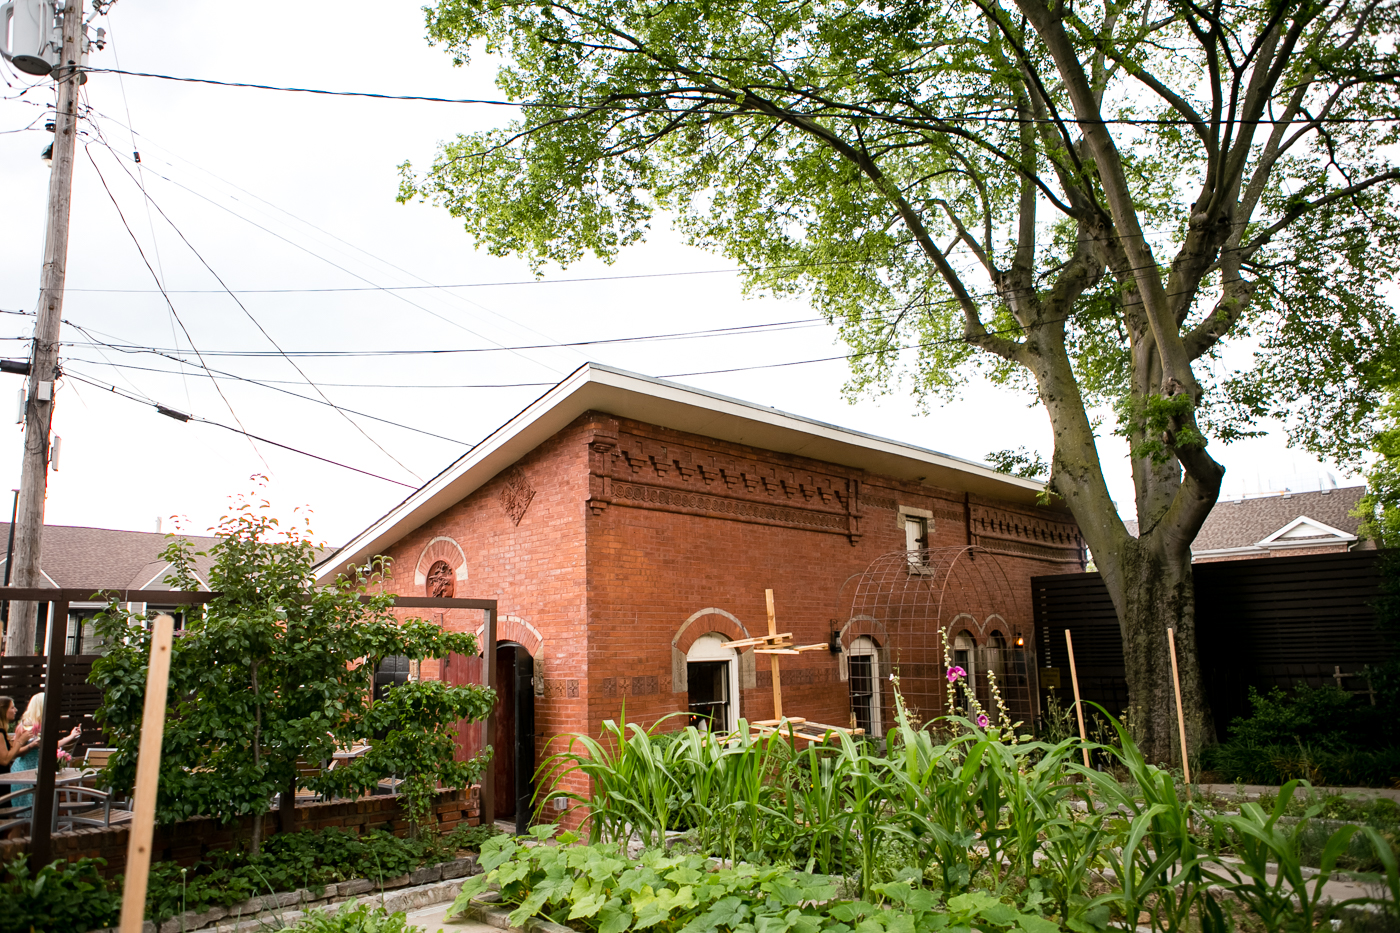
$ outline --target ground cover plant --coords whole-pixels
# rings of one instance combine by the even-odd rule
[[[80,933],[114,924],[119,913],[119,897],[99,872],[104,860],[86,858],[70,863],[60,860],[41,867],[37,872],[31,871],[25,855],[4,865],[5,879],[0,884],[0,933]]]
[[[273,835],[256,855],[239,850],[219,850],[190,866],[164,860],[152,864],[148,888],[146,918],[159,923],[185,911],[203,911],[213,906],[232,907],[258,895],[306,889],[318,893],[328,884],[362,877],[377,885],[421,867],[479,850],[483,843],[501,833],[493,827],[458,827],[451,832],[404,839],[379,829],[363,835],[339,829]],[[3,865],[5,880],[0,885],[0,933],[82,933],[114,924],[120,910],[121,879],[101,876],[102,860],[58,861],[31,874],[24,856]],[[321,933],[407,933],[385,912],[346,911],[346,918],[324,914],[325,925],[305,927]]]
[[[897,722],[883,750],[839,733],[828,746],[800,749],[782,735],[757,736],[743,722],[732,736],[609,721],[601,739],[581,737],[545,764],[542,802],[561,796],[586,809],[587,854],[551,855],[500,841],[482,859],[493,880],[519,912],[549,916],[600,933],[685,927],[730,897],[739,897],[748,918],[718,928],[742,929],[761,915],[784,928],[874,930],[897,923],[900,929],[1029,929],[1022,916],[1034,916],[1079,933],[1112,928],[1162,931],[1309,930],[1365,903],[1394,921],[1400,881],[1393,844],[1375,826],[1346,824],[1327,832],[1311,872],[1302,865],[1302,835],[1323,810],[1317,802],[1290,816],[1301,782],[1287,783],[1269,806],[1248,802],[1228,811],[1190,797],[1170,773],[1147,762],[1122,724],[1112,721],[1116,742],[1093,747],[1097,759],[1112,758],[1112,770],[1083,767],[1078,739],[1040,743],[984,716],[920,727],[897,702]],[[832,893],[791,896],[825,904],[818,922],[774,889],[733,890],[706,901],[698,892],[746,866],[781,888],[789,871],[831,878]],[[1357,838],[1381,871],[1369,879],[1388,894],[1377,900],[1328,901],[1322,891]],[[578,771],[592,780],[586,796],[566,791],[558,781]],[[622,847],[635,838],[650,849],[639,861],[624,859]],[[608,918],[593,918],[616,899]]]
[[[484,841],[499,833],[492,827],[459,827],[449,833],[405,839],[379,829],[362,835],[340,829],[273,835],[255,855],[242,850],[218,850],[193,865],[183,866],[174,862],[159,862],[152,865],[147,901],[147,917],[158,922],[185,911],[202,911],[212,906],[231,907],[260,894],[307,889],[318,893],[327,884],[363,877],[377,885],[426,865],[455,858],[466,851],[476,851]]]

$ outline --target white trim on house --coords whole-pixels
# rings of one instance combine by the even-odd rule
[[[664,380],[647,377],[590,362],[578,369],[316,566],[318,579],[324,582],[354,564],[362,564],[470,494],[590,409],[685,432],[864,470],[914,482],[1035,506],[1044,483],[1000,473],[986,465]]]
[[[1359,541],[1358,536],[1303,515],[1292,520],[1255,544],[1225,548],[1192,551],[1193,560],[1204,558],[1232,558],[1265,556],[1290,550],[1332,545],[1344,545],[1349,549]],[[1303,527],[1316,529],[1317,533],[1303,537],[1289,537],[1290,533]]]
[[[1357,536],[1303,515],[1296,518],[1255,544],[1259,547],[1282,547],[1321,543],[1333,543],[1341,541],[1352,542],[1357,540]],[[1318,533],[1305,538],[1290,534],[1304,525],[1317,529]]]

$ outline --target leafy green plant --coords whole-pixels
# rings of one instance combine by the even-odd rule
[[[1015,930],[1024,933],[1057,933],[1059,925],[1030,911],[1023,911],[984,891],[971,892],[946,899],[918,885],[916,873],[876,886],[868,900],[844,898],[838,879],[777,865],[762,866],[745,863],[717,868],[698,855],[666,855],[655,849],[634,860],[626,858],[618,845],[607,843],[579,846],[573,833],[560,834],[557,845],[544,845],[555,827],[535,827],[535,841],[523,844],[507,836],[490,842],[482,854],[483,874],[467,880],[447,916],[462,914],[492,884],[499,886],[502,902],[515,907],[508,918],[513,927],[523,927],[530,917],[543,917],[591,933],[623,933],[628,930],[684,931],[737,930],[861,933],[976,929],[993,933]]]
[[[119,899],[112,884],[102,877],[99,870],[106,860],[85,858],[72,862],[58,860],[31,874],[25,855],[5,864],[6,879],[0,885],[0,933],[82,933],[114,923],[119,911]]]
[[[980,914],[977,923],[1025,926],[1020,915],[1039,914],[1079,933],[1091,933],[1116,923],[1164,932],[1200,927],[1203,933],[1228,933],[1239,922],[1275,929],[1295,901],[1310,897],[1312,918],[1337,919],[1339,909],[1323,904],[1320,891],[1349,845],[1368,847],[1366,867],[1389,873],[1396,860],[1388,823],[1328,832],[1315,859],[1323,874],[1300,871],[1321,803],[1284,820],[1226,811],[1188,795],[1173,773],[1149,764],[1123,721],[1104,718],[1111,744],[1088,744],[1093,759],[1111,766],[1085,768],[1077,737],[1050,745],[957,719],[919,725],[908,714],[896,689],[896,725],[881,748],[838,733],[828,743],[796,750],[783,735],[755,736],[744,722],[729,736],[686,728],[674,733],[609,721],[601,740],[579,742],[541,771],[540,786],[579,770],[591,777],[592,791],[587,798],[553,787],[540,797],[566,796],[589,808],[585,823],[598,859],[620,858],[621,846],[637,838],[653,847],[646,859],[718,857],[726,864],[800,869],[840,883],[882,917],[848,904],[841,914],[885,924],[890,904],[921,904],[933,896],[938,926],[975,901],[1005,920]],[[501,838],[482,846],[484,869],[507,865],[494,878],[512,904],[571,922],[577,877],[568,875],[551,856],[517,853],[521,844]],[[685,827],[686,849],[666,849],[668,829]],[[592,885],[604,884],[598,872],[631,870],[609,862],[588,868]],[[1259,920],[1236,917],[1244,904]],[[675,928],[691,921],[668,915]]]
[[[284,809],[293,806],[297,784],[328,794],[355,796],[393,773],[404,779],[403,791],[411,817],[419,826],[429,823],[435,786],[463,787],[478,778],[484,757],[458,763],[452,754],[454,727],[460,720],[483,720],[495,700],[493,691],[477,686],[414,680],[373,699],[372,674],[386,655],[442,658],[449,652],[476,653],[474,635],[445,632],[431,622],[395,618],[390,594],[368,591],[384,567],[382,560],[327,587],[313,588],[316,551],[306,528],[280,528],[276,519],[244,501],[220,522],[207,583],[219,596],[187,614],[187,623],[172,652],[166,729],[162,749],[158,819],[169,822],[202,814],[224,820],[267,812],[273,796],[281,793]],[[96,624],[110,650],[94,664],[90,681],[104,691],[96,717],[116,748],[104,775],[111,787],[128,792],[134,780],[150,641],[149,627],[112,602]],[[187,540],[174,539],[163,556],[174,568],[166,582],[181,590],[205,589],[195,572],[195,554]],[[367,754],[313,777],[299,776],[298,762],[330,761],[335,749],[376,733],[387,733]]]
[[[242,850],[216,850],[194,865],[184,866],[174,862],[157,862],[152,865],[147,897],[147,916],[159,922],[185,910],[202,911],[212,906],[231,907],[259,894],[307,889],[317,893],[327,884],[362,877],[376,883],[408,873],[426,863],[453,857],[443,851],[443,840],[454,838],[451,833],[441,839],[426,835],[407,840],[379,829],[363,835],[331,828],[323,831],[273,835],[255,855]]]

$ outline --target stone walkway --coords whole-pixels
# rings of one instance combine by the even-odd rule
[[[428,906],[407,913],[408,924],[421,928],[426,933],[502,933],[498,928],[476,920],[458,917],[450,921],[443,919],[452,902],[447,902]]]

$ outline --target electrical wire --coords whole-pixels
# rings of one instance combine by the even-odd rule
[[[584,102],[565,104],[536,101],[512,101],[484,98],[449,98],[425,95],[398,95],[382,93],[268,85],[250,82],[231,81],[116,69],[82,68],[86,74],[115,74],[177,82],[322,96],[364,98],[394,101],[420,102],[560,111],[616,112],[674,114],[673,109]],[[1077,124],[1141,126],[1191,126],[1194,122],[1182,117],[1165,118],[1103,118],[1091,119],[1067,118],[1065,122]],[[1004,116],[964,113],[940,121],[945,123],[1054,124],[1059,122],[1050,117]],[[1395,123],[1400,117],[1332,117],[1320,122],[1330,125]],[[1310,119],[1277,119],[1261,117],[1248,121],[1255,125],[1291,125],[1316,122]],[[876,120],[872,115],[841,113],[842,118],[857,120]],[[675,95],[676,99],[703,102],[706,98]],[[807,116],[833,116],[822,111]]]
[[[452,326],[459,328],[485,342],[500,345],[498,341],[492,339],[447,316],[375,283],[370,279],[316,252],[304,244],[283,235],[239,213],[207,196],[160,173],[152,171],[155,176],[203,200],[279,240],[304,252],[361,281],[368,283],[371,291],[382,291]],[[546,363],[517,353],[526,361],[560,375],[561,371]],[[102,140],[103,144],[110,150],[121,165],[121,158],[111,146]],[[235,293],[227,289],[218,290],[226,292],[236,299]],[[492,314],[496,313],[472,301]]]
[[[348,470],[411,489],[419,488],[412,485],[277,441],[215,421],[169,408],[149,398],[130,394],[113,384],[100,382],[92,378],[77,374],[69,374],[74,380],[107,391],[120,397],[154,407],[161,413],[182,421],[190,421],[213,426],[244,436],[251,441],[257,441]]]
[[[314,391],[347,422],[391,460],[421,483],[422,478],[395,456],[348,414],[333,402],[324,392],[281,347],[275,339],[235,294],[228,292],[229,296],[244,314],[275,349],[278,355],[284,358]],[[175,232],[205,268],[227,292],[227,287],[222,278],[148,192],[143,187],[142,192],[148,202]],[[118,158],[117,163],[130,175]],[[108,151],[113,152],[108,145]]]
[[[383,256],[367,250],[304,218],[228,180],[208,169],[181,156],[169,149],[156,143],[128,126],[127,130],[135,136],[141,136],[157,148],[221,183],[271,208],[275,211],[341,244],[371,260],[423,283],[419,288],[438,288],[427,279],[390,261]],[[547,335],[519,320],[500,313],[476,301],[449,292],[450,297],[479,309],[515,327],[550,340]],[[121,125],[120,121],[105,114],[99,114],[103,118]],[[536,363],[554,372],[553,367]],[[174,184],[180,184],[170,179],[165,179]]]
[[[785,332],[820,327],[825,322],[820,317],[704,330],[544,344],[498,347],[452,348],[422,348],[399,350],[285,351],[285,355],[303,358],[326,358],[372,356],[397,356],[492,353],[519,350],[566,348],[676,340],[686,340]],[[281,357],[283,353],[255,350],[205,350],[205,356],[256,358]],[[182,353],[184,350],[135,344],[120,344],[102,343],[102,345],[127,352]],[[78,341],[64,341],[65,345],[81,348],[89,345]]]
[[[161,282],[129,224],[116,199],[86,145],[84,150],[125,229],[131,239],[148,270],[159,286]],[[207,367],[187,328],[177,312],[169,295],[162,291],[162,295],[171,313],[175,318],[199,360],[201,365],[207,372]],[[240,429],[245,427],[216,380],[212,384]],[[253,442],[251,435],[247,435],[254,453],[270,472],[271,468]]]
[[[209,369],[207,373],[211,379],[215,377],[249,383],[300,399],[323,405],[332,405],[323,399],[304,395],[265,381],[242,376],[221,370]],[[465,442],[384,418],[351,409],[343,409],[352,414],[389,425],[462,446]],[[184,375],[184,370],[157,369],[113,362],[104,356],[103,362],[70,357],[68,362],[88,363],[108,366],[117,370],[128,369],[171,375]],[[92,331],[65,318],[64,323],[86,334],[100,346],[118,347],[92,338]],[[175,357],[164,354],[158,354],[165,358],[175,360],[185,365],[192,365]]]

